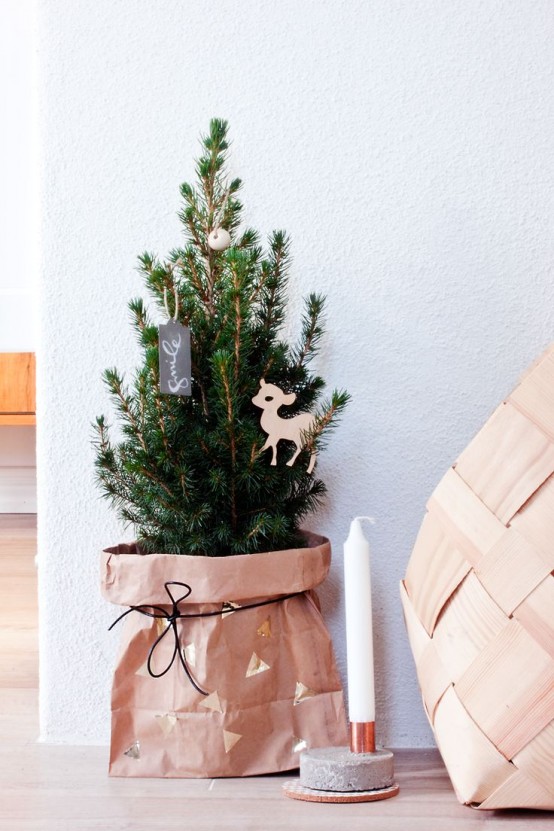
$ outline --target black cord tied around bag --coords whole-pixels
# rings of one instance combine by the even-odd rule
[[[146,665],[148,672],[152,677],[157,678],[164,676],[172,667],[177,656],[186,675],[193,687],[201,694],[206,696],[210,694],[202,689],[195,680],[189,668],[184,652],[180,647],[180,641],[177,626],[177,621],[182,619],[201,618],[224,615],[228,610],[224,609],[210,612],[186,613],[180,611],[179,604],[186,600],[192,593],[191,585],[177,581],[168,581],[163,584],[171,603],[171,608],[169,612],[163,607],[151,604],[145,604],[133,605],[119,616],[109,627],[108,632],[131,612],[138,612],[149,617],[167,621],[167,626],[158,636],[149,649]],[[174,648],[173,653],[167,665],[163,671],[157,673],[152,670],[152,658],[157,647],[170,630],[174,633]],[[301,591],[293,593],[277,598],[240,606],[233,608],[233,612],[239,612],[283,601],[305,593]],[[170,586],[178,586],[186,591],[178,599],[173,596]]]

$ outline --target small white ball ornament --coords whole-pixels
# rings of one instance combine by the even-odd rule
[[[208,235],[208,244],[214,251],[222,251],[229,247],[231,243],[231,238],[229,232],[223,228],[216,228]]]

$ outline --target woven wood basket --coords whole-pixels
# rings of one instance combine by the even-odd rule
[[[554,495],[554,344],[529,370],[507,400],[502,403],[442,480],[431,497],[401,588],[406,623],[427,715],[459,801],[483,809],[519,807],[554,810]]]

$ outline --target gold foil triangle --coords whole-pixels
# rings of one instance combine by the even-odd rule
[[[259,627],[257,630],[257,634],[263,637],[270,638],[272,637],[271,630],[271,620],[269,616]]]
[[[165,618],[156,618],[157,637],[160,637],[165,630],[169,626],[169,621]]]
[[[242,735],[234,732],[223,730],[223,737],[226,754],[233,748],[242,737]]]
[[[292,753],[300,752],[303,750],[307,749],[308,745],[307,746],[307,741],[301,738],[294,736],[292,744]]]
[[[222,707],[217,691],[215,691],[209,695],[202,700],[200,704],[202,707],[221,713],[223,712]]]
[[[135,675],[137,675],[143,677],[150,677],[150,673],[148,671],[148,663],[146,662],[136,671]]]
[[[224,602],[223,604],[221,617],[223,618],[228,616],[234,613],[236,609],[240,609],[241,608],[240,604],[234,602],[228,601],[230,602]]]
[[[163,714],[158,714],[154,716],[158,724],[161,729],[164,736],[167,737],[171,733],[175,726],[177,722],[177,716],[169,713]]]
[[[294,701],[294,705],[297,705],[308,699],[317,695],[315,691],[311,689],[301,682],[297,681],[296,685]]]
[[[136,740],[124,753],[123,755],[136,760],[140,760],[140,744],[139,740]]]
[[[266,671],[270,669],[270,666],[266,663],[254,652],[251,657],[245,676],[246,677],[250,677],[261,673]]]
[[[194,643],[190,643],[185,646],[182,651],[186,663],[188,663],[192,667],[196,667],[196,649]]]

